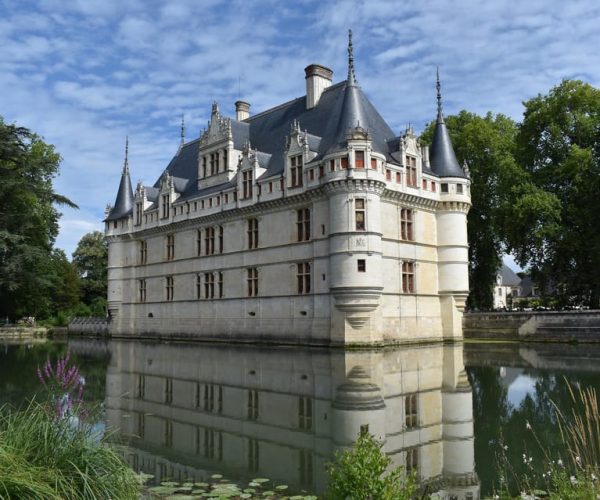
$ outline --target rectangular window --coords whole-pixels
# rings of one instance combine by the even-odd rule
[[[291,171],[291,187],[299,187],[303,185],[303,173],[302,169],[303,165],[302,160],[302,155],[298,155],[290,158]]]
[[[435,182],[431,182],[431,190],[432,192],[436,192],[436,184]]]
[[[357,231],[364,231],[366,227],[365,221],[366,217],[365,199],[355,199],[355,226]]]
[[[202,254],[202,230],[198,229],[200,230],[197,230],[196,239],[196,244],[197,256],[201,256]]]
[[[210,171],[211,175],[214,175],[215,173],[215,157],[214,153],[211,153],[210,156]]]
[[[401,184],[402,180],[401,182],[401,172],[396,172],[396,177],[395,179],[396,183]]]
[[[284,190],[284,180],[282,176],[279,183],[280,187],[281,188],[279,188],[282,193]]]
[[[313,486],[313,456],[311,452],[307,450],[299,450],[299,475],[300,483],[304,485],[309,485],[311,489]]]
[[[307,208],[297,210],[297,241],[306,241],[310,240],[311,234],[311,225],[310,210],[311,209]]]
[[[414,241],[413,228],[413,210],[407,209],[401,209],[400,219],[401,233],[401,239],[408,241]]]
[[[410,394],[405,396],[405,426],[407,429],[416,428],[418,425],[418,396],[415,392],[415,394]]]
[[[143,303],[146,302],[146,281],[145,279],[141,279],[140,281],[139,279],[139,302]]]
[[[355,151],[355,168],[360,169],[366,168],[365,167],[365,152],[363,151]]]
[[[426,179],[422,179],[422,189],[427,190],[427,181]]]
[[[257,420],[259,415],[259,407],[258,390],[249,390],[248,393],[247,416],[249,420]]]
[[[456,190],[457,194],[462,194],[463,192],[463,185],[461,184],[457,184],[456,186]]]
[[[247,271],[247,296],[252,297],[258,295],[258,268],[248,268]]]
[[[329,162],[329,168],[332,173],[335,169],[335,160],[333,159],[332,158]]]
[[[224,231],[223,226],[218,226],[218,253],[223,253],[224,247]]]
[[[169,196],[168,194],[162,196],[162,218],[168,218],[169,216],[170,203]]]
[[[175,235],[173,234],[169,234],[171,235],[167,235],[166,248],[166,260],[173,260],[175,256]]]
[[[249,170],[242,173],[242,187],[243,199],[251,198],[253,196],[252,187],[252,171]]]
[[[366,272],[366,260],[364,259],[358,259],[357,262],[357,271],[360,272]]]
[[[370,165],[372,170],[377,170],[377,159],[373,157],[371,157],[370,161]]]
[[[341,158],[341,168],[343,169],[347,169],[349,161],[347,156],[345,156]]]
[[[255,439],[248,439],[248,470],[252,472],[257,472],[259,467],[259,441]]]
[[[171,378],[166,378],[165,381],[165,390],[164,399],[165,403],[170,404],[172,403],[173,391],[173,382]]]
[[[407,474],[414,473],[418,472],[418,447],[407,449],[406,454],[406,464],[405,469]]]
[[[402,289],[403,293],[415,293],[414,276],[415,262],[402,262]]]
[[[196,277],[196,297],[197,299],[201,299],[202,297],[202,276],[201,274],[197,274]]]
[[[441,192],[444,193],[448,193],[448,184],[446,183],[441,183]]]
[[[269,182],[268,192],[271,193],[273,192],[273,182]]]
[[[311,289],[311,271],[309,262],[297,263],[297,294],[306,294],[310,293]]]
[[[229,195],[230,194],[226,193],[224,195],[224,204],[228,204],[229,200]]]
[[[144,399],[145,395],[145,376],[143,375],[138,375],[138,376],[137,397],[140,399]]]
[[[312,181],[314,180],[314,169],[310,169],[309,172],[309,180]]]
[[[142,266],[143,265],[147,263],[147,240],[143,240],[139,242],[139,262]]]
[[[408,154],[405,158],[406,164],[407,186],[416,187],[417,185],[417,176],[416,157],[408,156]]]
[[[201,200],[201,209],[204,209],[205,207],[205,200]]]
[[[214,254],[215,248],[215,232],[214,227],[206,227],[205,230],[205,255],[210,255]]]
[[[204,179],[207,175],[207,159],[205,155],[202,160],[202,176]]]
[[[254,218],[248,219],[247,224],[247,234],[248,248],[253,249],[258,248],[258,220]]]
[[[219,385],[209,384],[204,385],[204,390],[203,407],[204,411],[222,413],[223,395],[223,387]]]
[[[169,276],[167,277],[166,278],[166,285],[165,289],[166,293],[166,300],[169,301],[173,301],[174,297],[174,280],[173,276]]]
[[[386,169],[386,181],[391,181],[392,179],[392,173],[390,169]]]
[[[308,397],[299,397],[299,406],[298,410],[299,424],[299,429],[310,430],[312,429],[313,412],[312,407],[312,399]]]
[[[218,297],[221,298],[224,296],[224,279],[223,272],[218,272]]]
[[[228,151],[229,150],[225,149],[223,151],[223,166],[225,171],[229,170],[228,169]]]
[[[325,166],[321,165],[319,167],[319,178],[320,178],[324,177],[325,173],[324,172],[324,167]]]
[[[210,299],[214,298],[214,274],[211,272],[207,272],[209,273],[204,273],[204,298],[206,299]]]

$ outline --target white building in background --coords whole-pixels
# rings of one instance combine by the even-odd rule
[[[503,309],[513,306],[513,300],[521,296],[521,278],[505,264],[503,263],[496,275],[496,285],[494,288],[494,309]]]
[[[374,344],[462,338],[462,312],[468,292],[468,250],[466,218],[470,205],[470,178],[457,162],[442,113],[439,77],[437,120],[432,146],[423,145],[410,127],[401,135],[395,134],[366,97],[356,81],[350,37],[347,79],[332,85],[332,71],[315,63],[305,69],[306,95],[252,116],[249,103],[237,101],[235,118],[228,118],[213,104],[210,122],[198,138],[185,143],[183,136],[177,152],[155,185],[131,187],[127,156],[117,197],[106,218],[106,237],[109,245],[108,298],[112,335],[248,341],[262,341],[327,345]]]

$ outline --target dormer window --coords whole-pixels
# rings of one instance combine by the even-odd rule
[[[359,169],[363,169],[365,166],[365,152],[363,151],[355,151],[355,168]]]
[[[136,223],[134,224],[138,225],[141,225],[142,223],[143,208],[143,204],[140,202],[138,203],[136,203],[136,218],[135,216]]]
[[[370,161],[370,165],[372,170],[377,170],[377,159],[373,157],[372,157]]]
[[[406,165],[406,176],[407,186],[416,187],[417,185],[417,176],[416,157],[406,155],[405,159]]]
[[[302,155],[298,155],[290,158],[291,172],[291,187],[300,187],[303,185],[302,164]]]
[[[242,183],[243,199],[250,198],[253,196],[252,190],[252,171],[248,170],[242,173]]]
[[[167,218],[169,217],[170,203],[169,196],[170,195],[166,194],[162,196],[162,218]]]
[[[457,194],[463,194],[463,185],[461,184],[457,184],[456,186],[456,190]]]

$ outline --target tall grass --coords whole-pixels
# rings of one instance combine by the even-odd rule
[[[139,482],[135,474],[120,457],[115,449],[105,443],[98,435],[94,435],[91,424],[74,424],[73,419],[65,418],[56,419],[50,407],[32,401],[26,409],[18,411],[6,406],[0,408],[0,499],[133,499],[139,496]]]
[[[596,392],[594,388],[590,387],[583,389],[577,386],[576,391],[572,385],[567,382],[567,386],[572,404],[570,415],[566,415],[555,405],[562,440],[567,445],[567,449],[574,467],[579,468],[598,469],[600,465],[600,414]]]

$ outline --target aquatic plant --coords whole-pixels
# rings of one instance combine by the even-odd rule
[[[410,499],[415,494],[417,489],[415,475],[408,473],[401,467],[388,471],[391,460],[382,450],[382,444],[367,432],[360,434],[352,448],[336,454],[334,462],[327,464],[326,468],[329,478],[329,484],[325,497],[333,500],[350,498],[354,500],[367,500],[371,499],[388,500],[399,500]]]

